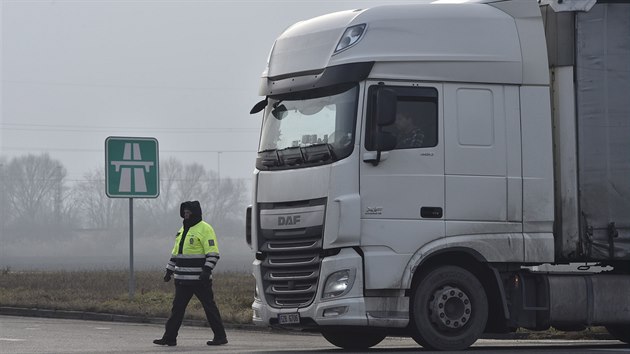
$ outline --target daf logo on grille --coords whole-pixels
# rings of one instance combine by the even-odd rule
[[[300,221],[301,216],[299,215],[292,216],[288,215],[290,216],[278,216],[278,226],[291,225],[295,225],[301,222]]]

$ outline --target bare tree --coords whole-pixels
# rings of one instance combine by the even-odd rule
[[[179,198],[182,177],[183,164],[178,160],[172,157],[164,161],[161,161],[159,166],[160,170],[160,193],[157,199],[141,199],[139,203],[139,216],[140,222],[145,224],[145,231],[149,233],[163,233],[172,231],[176,226],[176,222],[180,220],[178,213],[181,201]]]
[[[214,226],[221,226],[227,218],[237,218],[242,216],[244,208],[246,190],[242,180],[227,178],[219,180],[217,172],[206,170],[202,165],[195,163],[185,165],[172,157],[160,163],[160,196],[155,199],[144,199],[141,204],[142,208],[152,220],[145,220],[157,228],[152,231],[161,231],[176,226],[175,222],[179,220],[179,209],[180,203],[190,200],[200,200],[205,220],[209,222]]]
[[[50,222],[54,220],[60,220],[63,214],[64,182],[67,173],[65,168],[59,161],[51,159],[48,154],[36,155],[29,155],[13,158],[3,170],[4,189],[2,194],[6,193],[6,200],[9,210],[7,214],[13,220],[44,220]]]
[[[181,172],[183,168],[183,164],[178,160],[172,157],[160,163],[160,194],[158,198],[154,199],[144,199],[151,205],[147,208],[151,215],[157,218],[162,218],[171,214],[174,209],[178,206],[180,202],[177,198],[178,183],[181,178]]]
[[[209,171],[207,180],[211,182],[206,185],[206,190],[204,202],[206,213],[208,220],[213,220],[222,221],[228,218],[233,217],[239,218],[243,215],[245,208],[246,187],[243,180],[228,178],[223,178],[219,179],[213,171]]]
[[[74,188],[73,199],[75,204],[79,210],[84,226],[97,229],[107,229],[120,226],[127,223],[124,218],[126,214],[124,204],[124,200],[117,198],[108,198],[105,192],[105,181],[104,170],[100,169],[96,169],[84,175],[84,181],[78,183]]]
[[[196,200],[203,201],[207,200],[210,196],[208,186],[210,182],[209,175],[203,166],[195,163],[184,166],[180,178],[177,182],[178,187],[177,196],[180,201]]]

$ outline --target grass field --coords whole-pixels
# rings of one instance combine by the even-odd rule
[[[135,271],[135,295],[133,300],[129,299],[128,271],[95,271],[13,272],[6,269],[0,272],[0,306],[35,308],[57,310],[70,310],[152,317],[168,317],[174,292],[173,281],[163,283],[163,271]],[[254,279],[250,274],[240,273],[213,273],[213,288],[217,304],[226,323],[242,324],[251,323],[251,305],[254,294]],[[186,319],[206,320],[203,309],[194,296],[186,311]]]

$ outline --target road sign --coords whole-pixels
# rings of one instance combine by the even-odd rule
[[[158,141],[154,138],[132,137],[108,137],[105,142],[106,180],[106,195],[111,198],[156,198],[159,194],[159,170]]]

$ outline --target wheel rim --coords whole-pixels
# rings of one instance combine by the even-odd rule
[[[433,325],[442,330],[455,331],[462,328],[469,322],[472,312],[472,304],[467,294],[462,290],[457,287],[449,286],[445,286],[435,291],[430,300],[428,306],[429,306],[430,318]]]

